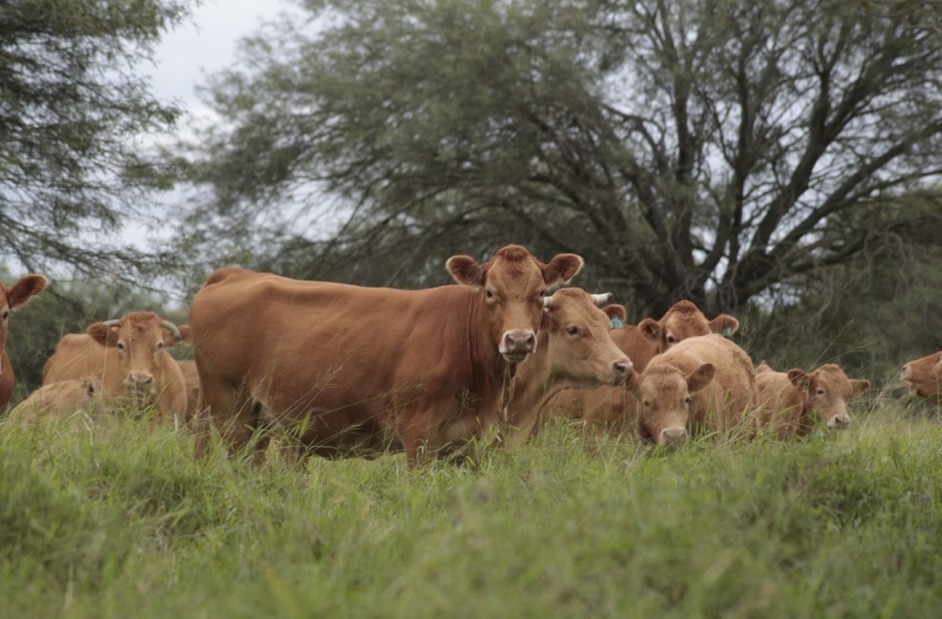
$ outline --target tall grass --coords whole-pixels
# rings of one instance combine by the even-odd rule
[[[942,432],[934,414],[919,415],[893,402],[879,402],[856,416],[853,430],[794,443],[763,441],[724,445],[701,439],[669,452],[650,452],[630,440],[594,436],[563,424],[548,428],[534,442],[517,449],[490,449],[473,465],[434,463],[417,471],[408,471],[400,454],[371,461],[310,459],[297,467],[249,465],[217,455],[194,463],[190,435],[140,420],[97,418],[78,425],[62,423],[0,428],[0,593],[5,617],[496,617],[698,617],[920,617],[942,606]]]

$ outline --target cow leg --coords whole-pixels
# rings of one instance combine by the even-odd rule
[[[217,383],[210,379],[204,381],[201,376],[201,405],[196,417],[202,421],[196,424],[196,456],[201,459],[208,455],[210,436],[210,425],[216,427],[230,455],[243,449],[250,441],[257,425],[260,407],[244,384],[237,387]],[[261,441],[257,447],[263,448],[267,446],[267,442]]]

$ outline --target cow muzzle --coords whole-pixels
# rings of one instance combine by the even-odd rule
[[[499,351],[506,361],[513,363],[518,363],[524,361],[529,354],[535,352],[536,348],[536,335],[532,330],[524,329],[515,329],[504,333],[499,347]]]
[[[124,382],[126,387],[136,395],[142,395],[148,392],[152,389],[154,383],[154,379],[153,375],[145,372],[131,371],[126,377]]]
[[[625,383],[630,378],[633,366],[633,365],[629,358],[625,357],[612,363],[613,380],[611,385],[620,385]]]
[[[836,415],[830,418],[827,422],[827,427],[834,429],[844,429],[848,428],[851,424],[851,420],[848,414],[842,414],[840,415]]]
[[[685,441],[687,437],[687,430],[683,427],[670,427],[661,431],[658,437],[658,445],[665,446],[677,445]]]

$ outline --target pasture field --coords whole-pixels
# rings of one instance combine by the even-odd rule
[[[3,617],[177,617],[844,617],[924,617],[942,608],[942,423],[935,408],[877,397],[853,403],[854,428],[789,444],[765,441],[723,445],[700,439],[670,452],[649,452],[630,441],[593,437],[569,425],[552,426],[529,445],[514,449],[490,449],[474,464],[435,463],[410,473],[401,454],[373,460],[309,461],[298,467],[253,466],[216,455],[201,464],[191,460],[192,440],[186,431],[152,427],[146,421],[108,418],[0,429],[0,597]]]

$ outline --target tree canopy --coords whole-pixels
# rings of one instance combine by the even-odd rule
[[[139,70],[142,61],[149,59],[161,34],[185,17],[195,0],[25,0],[0,4],[0,240],[5,263],[18,262],[31,271],[41,272],[66,265],[86,274],[129,274],[167,258],[115,243],[115,234],[130,217],[140,221],[148,217],[148,191],[171,186],[165,170],[144,155],[147,137],[172,126],[179,112],[173,105],[156,100]]]
[[[449,253],[486,253],[511,240],[527,244],[541,254],[570,250],[583,254],[597,283],[623,292],[639,307],[655,313],[681,297],[713,309],[735,310],[781,282],[844,263],[862,253],[877,253],[942,232],[939,183],[942,160],[942,40],[912,14],[837,0],[780,0],[762,3],[703,0],[638,3],[613,0],[429,1],[300,2],[311,19],[286,21],[243,44],[243,65],[215,77],[206,92],[224,121],[204,132],[189,153],[192,180],[212,188],[187,225],[212,240],[213,225],[244,230],[233,248],[298,275],[397,285],[425,283]],[[265,228],[265,218],[280,211],[296,223]],[[304,228],[300,214],[315,223]]]

